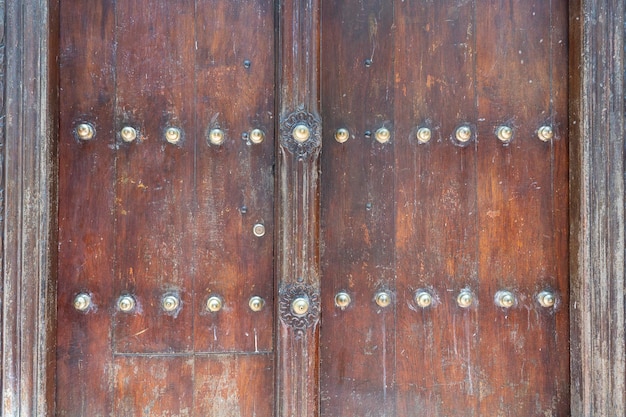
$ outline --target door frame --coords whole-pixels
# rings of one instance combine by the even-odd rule
[[[0,0],[0,82],[3,92],[0,101],[0,206],[2,270],[1,304],[2,330],[0,335],[2,350],[2,416],[54,416],[55,375],[57,211],[56,206],[57,169],[56,156],[58,100],[58,0]],[[570,288],[571,411],[573,416],[607,416],[626,414],[625,358],[624,225],[624,151],[626,131],[624,121],[624,2],[620,0],[571,0],[569,24],[570,194]]]

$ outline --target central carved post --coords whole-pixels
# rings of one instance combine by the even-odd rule
[[[319,157],[321,149],[321,123],[319,115],[319,96],[320,0],[279,0],[279,21],[278,106],[280,139],[278,143],[277,174],[278,178],[277,231],[277,297],[278,301],[277,348],[277,417],[319,417],[319,295],[320,291],[319,268],[319,224],[320,212],[319,189]]]

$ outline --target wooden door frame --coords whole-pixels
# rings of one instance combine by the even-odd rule
[[[0,100],[0,217],[3,233],[0,243],[2,261],[2,416],[54,416],[56,296],[56,178],[57,104],[58,0],[0,0],[0,82],[4,93]],[[622,415],[626,412],[625,366],[624,231],[624,148],[625,144],[624,101],[624,5],[622,0],[572,0],[570,4],[570,177],[571,383],[572,416],[599,416]]]

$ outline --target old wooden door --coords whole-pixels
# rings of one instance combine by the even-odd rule
[[[59,268],[56,397],[59,416],[405,416],[569,416],[568,329],[567,2],[474,0],[247,1],[201,0],[60,0]]]

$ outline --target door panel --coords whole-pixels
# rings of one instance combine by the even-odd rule
[[[273,393],[273,324],[274,78],[274,12],[272,3],[258,1],[241,8],[233,2],[199,1],[167,2],[157,1],[79,2],[65,0],[61,2],[61,92],[59,166],[59,306],[57,391],[59,416],[203,415],[224,406],[221,413],[231,416],[272,415]],[[121,302],[123,296],[131,296],[135,306],[124,312]],[[212,296],[222,305],[218,311],[208,311],[207,305]],[[211,131],[220,129],[224,143],[211,142]],[[260,311],[251,310],[250,298],[260,297]],[[206,396],[207,389],[217,394],[215,400]],[[88,296],[91,304],[80,305]]]
[[[59,247],[57,414],[63,416],[311,416],[320,404],[322,416],[565,416],[569,414],[568,325],[567,2],[322,0],[319,20],[317,3],[205,0],[130,0],[83,2],[60,0]],[[319,177],[315,139],[319,115],[324,128]],[[292,130],[304,123],[312,138],[299,142]],[[321,114],[316,114],[317,96],[317,68],[320,76]],[[542,306],[541,293],[554,296],[554,306]],[[291,302],[304,302],[309,311],[299,315]],[[259,296],[259,312],[251,308],[251,298]],[[319,29],[321,64],[316,62]]]
[[[487,2],[395,2],[347,4],[328,0],[323,3],[323,62],[322,71],[324,139],[322,158],[322,275],[321,374],[322,416],[568,415],[567,212],[566,67],[566,2],[547,4]],[[510,291],[516,300],[511,308],[498,307],[494,301],[498,291]],[[374,132],[382,126],[391,130],[391,141],[382,145],[364,131]],[[383,285],[392,295],[392,304],[382,309],[373,299]],[[546,289],[557,297],[555,307],[542,307],[536,296]],[[352,302],[345,310],[333,304],[333,297],[343,290],[351,296]],[[554,128],[554,137],[545,143],[537,137],[542,125]],[[499,126],[511,127],[513,138],[505,143],[496,137]],[[352,133],[346,143],[338,143],[332,135],[343,127]],[[431,305],[420,308],[415,298],[421,291],[431,295]],[[464,290],[471,294],[474,303],[464,309],[457,300]],[[430,141],[421,144],[416,135],[423,126],[431,130]],[[393,16],[394,30],[375,30],[387,16]],[[460,126],[470,129],[466,143],[455,137]],[[363,64],[373,49],[384,52],[368,66]],[[392,113],[392,121],[375,117]],[[380,73],[372,72],[379,64],[384,68]]]

